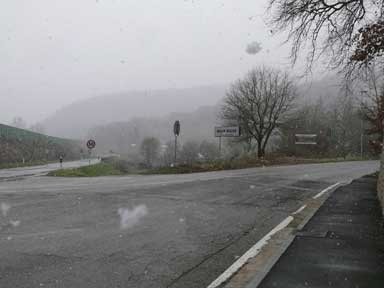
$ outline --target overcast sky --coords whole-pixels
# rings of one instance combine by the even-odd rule
[[[77,100],[109,92],[127,91],[135,89],[151,89],[220,84],[228,83],[240,77],[252,67],[262,63],[270,65],[287,67],[289,46],[280,46],[283,40],[282,35],[273,37],[266,23],[266,1],[262,0],[193,0],[15,0],[3,0],[0,12],[0,33],[2,37],[0,44],[0,104],[0,122],[8,122],[15,116],[22,116],[30,123],[41,120],[51,114],[61,106]],[[257,53],[258,49],[256,41],[263,48]]]

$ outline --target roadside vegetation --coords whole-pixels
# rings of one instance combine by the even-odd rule
[[[103,162],[92,165],[77,168],[73,168],[61,169],[50,172],[47,176],[66,177],[92,177],[103,176],[120,175],[124,174],[123,171],[119,170],[118,166],[113,165],[113,163],[108,163]]]
[[[260,159],[255,157],[244,157],[237,159],[221,159],[211,160],[203,162],[185,163],[177,165],[165,166],[149,167],[133,165],[133,164],[125,160],[117,159],[107,159],[99,163],[87,166],[76,168],[61,169],[50,172],[47,176],[66,177],[86,177],[109,176],[117,176],[135,174],[143,175],[164,174],[183,174],[203,172],[241,169],[267,166],[282,165],[308,164],[337,162],[350,161],[359,161],[363,159],[357,157],[337,158],[306,158],[284,157],[272,157],[270,156],[264,159]]]
[[[306,164],[325,163],[337,162],[352,161],[358,161],[362,158],[332,158],[314,159],[304,158],[284,157],[282,158],[273,158],[262,160],[255,158],[245,158],[233,160],[215,160],[207,162],[202,163],[186,164],[170,167],[161,167],[153,168],[141,171],[140,174],[182,174],[204,172],[227,170],[231,170],[240,169],[261,167],[265,166],[284,165]]]
[[[63,156],[65,160],[74,160],[80,158],[81,145],[79,141],[48,136],[31,130],[0,124],[0,169],[5,168],[23,167],[46,164],[46,163],[58,161],[59,157]],[[20,122],[24,120],[17,118],[15,119],[13,124],[21,127],[25,127]]]

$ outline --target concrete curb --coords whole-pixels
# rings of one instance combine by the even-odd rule
[[[290,228],[286,228],[286,235],[282,234],[281,240],[275,239],[271,244],[275,253],[268,258],[264,263],[263,267],[256,273],[252,279],[244,288],[253,288],[258,286],[266,276],[275,264],[292,243],[295,238],[294,233],[294,229]]]
[[[318,210],[331,195],[334,191],[343,186],[349,185],[351,181],[347,183],[340,183],[336,186],[331,189],[325,194],[327,196],[319,198],[318,203],[319,201],[319,206],[315,209],[317,210],[311,210],[297,227],[296,231],[297,230],[302,230],[304,227],[314,215]]]
[[[339,183],[327,191],[320,197],[316,199],[310,198],[307,203],[305,209],[294,215],[294,220],[289,225],[274,236],[257,256],[251,259],[234,275],[231,278],[228,282],[219,287],[225,288],[257,288],[262,281],[267,275],[276,263],[288,248],[296,237],[296,233],[304,228],[304,227],[334,191],[342,186],[350,184],[348,183]]]

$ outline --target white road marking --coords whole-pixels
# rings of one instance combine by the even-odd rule
[[[11,235],[15,238],[16,238],[35,237],[51,235],[67,233],[81,232],[85,229],[79,228],[69,228],[67,229],[58,230],[44,231],[32,233],[19,234],[15,234]]]
[[[295,218],[292,216],[288,216],[279,224],[267,234],[253,246],[216,279],[206,288],[216,288],[233,276],[249,259],[257,256],[260,252],[262,248],[266,245],[273,235],[286,227]],[[340,181],[323,190],[316,195],[311,198],[317,199],[330,190],[336,186],[340,185]],[[302,205],[299,209],[292,213],[292,215],[296,215],[305,209],[308,205]]]
[[[299,213],[305,209],[307,205],[304,205],[299,208],[299,209],[292,213],[292,215],[295,215]]]
[[[339,183],[341,182],[338,182],[328,187],[320,192],[316,195],[311,198],[316,199],[320,197],[327,192],[333,188],[341,184]]]
[[[254,257],[258,255],[262,248],[266,245],[273,235],[286,227],[295,217],[289,216],[274,228],[253,246],[244,254],[236,261],[225,271],[215,280],[206,288],[215,288],[217,287],[226,281],[244,265],[249,259]]]

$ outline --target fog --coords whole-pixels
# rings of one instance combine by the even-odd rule
[[[266,23],[266,1],[245,0],[240,3],[233,1],[215,1],[147,0],[143,1],[93,0],[44,0],[36,1],[15,0],[3,2],[0,14],[0,30],[2,37],[0,49],[1,70],[0,105],[0,123],[8,123],[16,116],[21,116],[30,124],[50,117],[60,108],[74,102],[96,96],[141,90],[184,88],[208,85],[224,86],[240,77],[255,65],[267,64],[272,66],[289,67],[289,47],[281,45],[285,35],[274,35]],[[211,104],[213,99],[200,100],[202,105]],[[174,112],[171,101],[164,112]]]

